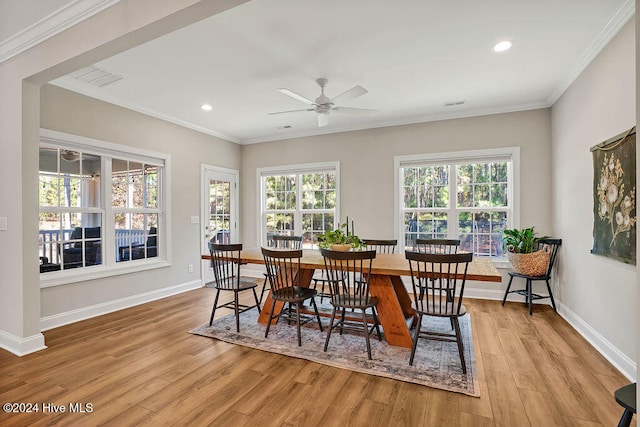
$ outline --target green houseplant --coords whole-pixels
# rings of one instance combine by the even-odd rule
[[[540,276],[545,274],[550,257],[550,252],[545,248],[538,250],[538,243],[548,236],[539,237],[532,227],[521,229],[507,229],[503,231],[503,247],[511,264],[514,271],[520,274],[532,276]]]
[[[357,236],[347,230],[347,223],[340,224],[338,228],[332,231],[328,230],[318,235],[318,247],[325,249],[338,250],[347,251],[351,249],[359,249],[365,246],[364,242]]]
[[[521,253],[528,254],[534,252],[538,242],[547,237],[538,237],[534,230],[534,226],[529,228],[521,229],[507,229],[503,231],[503,248],[507,251],[513,253]]]

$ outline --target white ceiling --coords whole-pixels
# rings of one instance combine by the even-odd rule
[[[634,0],[455,0],[405,0],[393,3],[387,0],[255,0],[98,63],[94,66],[124,78],[100,88],[68,76],[55,80],[54,84],[239,143],[250,143],[294,137],[550,106],[634,13]],[[319,77],[329,78],[326,94],[331,98],[358,84],[370,92],[341,105],[379,110],[372,117],[331,112],[329,125],[318,129],[314,111],[269,116],[270,112],[306,108],[304,104],[275,90],[284,87],[314,100],[321,92],[315,81]],[[511,51],[494,53],[491,46],[504,38],[514,42]],[[204,102],[214,106],[208,113],[199,108]],[[446,103],[465,100],[465,104],[446,107]]]

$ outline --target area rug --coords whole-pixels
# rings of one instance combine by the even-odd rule
[[[257,323],[258,311],[254,309],[241,314],[240,325],[240,332],[236,333],[235,316],[231,314],[214,322],[212,326],[204,325],[189,331],[191,333],[265,351],[307,360],[335,367],[422,385],[473,396],[479,396],[479,388],[477,384],[475,360],[471,338],[471,324],[469,314],[459,319],[465,351],[467,374],[463,374],[456,343],[419,339],[413,366],[409,366],[410,349],[387,345],[386,340],[378,341],[375,332],[371,339],[372,360],[368,360],[364,335],[345,331],[341,336],[337,330],[332,333],[327,353],[323,351],[328,325],[328,319],[323,319],[324,332],[320,332],[317,323],[311,322],[302,326],[302,347],[297,346],[296,324],[288,325],[284,320],[270,328],[269,335],[265,340],[265,325]],[[451,333],[449,319],[423,318],[423,326],[438,332]]]

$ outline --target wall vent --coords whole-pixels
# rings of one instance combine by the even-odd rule
[[[69,74],[68,77],[99,88],[103,88],[112,84],[126,80],[125,76],[118,75],[97,67],[95,66],[89,66]]]
[[[446,102],[442,105],[445,107],[449,107],[462,105],[466,103],[466,100],[457,100],[459,101],[454,101]]]

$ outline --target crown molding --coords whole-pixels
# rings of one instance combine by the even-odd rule
[[[595,58],[608,44],[629,21],[635,15],[635,0],[626,0],[614,15],[585,52],[575,66],[558,85],[549,98],[547,104],[553,105]]]
[[[121,1],[119,0],[76,0],[69,3],[69,4],[53,13],[43,18],[39,21],[0,43],[0,64],[57,34],[82,21]]]

